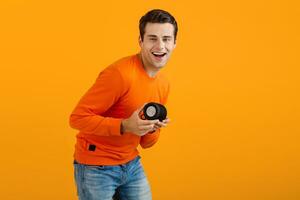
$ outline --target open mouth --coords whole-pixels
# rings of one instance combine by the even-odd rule
[[[153,52],[152,53],[155,57],[160,58],[164,57],[166,54],[167,53],[163,53]]]

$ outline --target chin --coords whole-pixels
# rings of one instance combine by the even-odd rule
[[[156,63],[152,66],[155,66],[157,68],[162,68],[167,64],[164,62],[162,63]]]

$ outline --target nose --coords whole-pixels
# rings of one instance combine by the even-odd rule
[[[164,42],[161,40],[157,40],[157,41],[156,45],[157,49],[162,50],[164,47]]]

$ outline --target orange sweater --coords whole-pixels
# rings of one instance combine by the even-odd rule
[[[144,69],[138,55],[134,55],[121,59],[109,66],[100,73],[95,83],[81,99],[70,116],[70,126],[79,130],[75,147],[74,159],[80,163],[94,165],[115,165],[125,163],[135,158],[138,154],[137,146],[140,144],[143,148],[148,148],[157,142],[159,135],[159,130],[151,134],[147,134],[141,137],[131,133],[125,133],[121,135],[120,130],[121,120],[130,117],[133,112],[145,103],[149,102],[166,103],[169,91],[169,84],[165,77],[160,72],[153,78],[149,77]]]

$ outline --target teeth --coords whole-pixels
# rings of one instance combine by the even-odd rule
[[[153,52],[154,55],[159,55],[160,56],[166,54],[164,53],[159,53]]]

